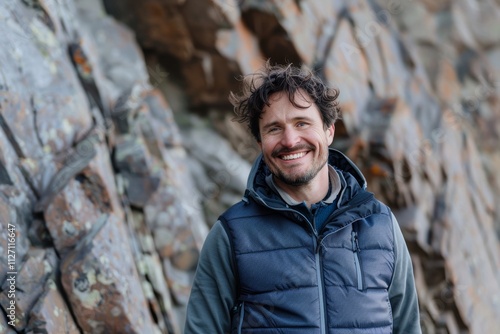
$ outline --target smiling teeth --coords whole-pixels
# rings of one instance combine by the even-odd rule
[[[290,155],[281,156],[283,157],[280,159],[287,160],[291,160],[300,158],[304,156],[305,154],[305,152],[303,152],[299,153]]]

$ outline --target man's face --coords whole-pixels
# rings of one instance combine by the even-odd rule
[[[263,154],[264,160],[272,173],[278,181],[290,186],[299,186],[307,184],[314,180],[316,176],[326,165],[328,157],[328,146],[332,143],[334,135],[334,124],[325,129],[319,110],[305,91],[295,93],[295,103],[301,106],[306,106],[306,108],[297,108],[290,102],[286,93],[280,92],[270,95],[270,106],[265,106],[259,122],[259,128],[261,136],[260,146]]]

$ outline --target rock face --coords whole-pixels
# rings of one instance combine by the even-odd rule
[[[208,230],[201,209],[189,201],[196,193],[186,165],[187,157],[170,108],[162,96],[150,83],[146,64],[130,30],[107,15],[99,1],[62,3],[50,0],[27,2],[14,0],[0,3],[1,24],[0,50],[0,207],[2,248],[11,252],[2,252],[0,304],[2,308],[1,332],[52,333],[180,333],[183,314],[199,251]]]
[[[500,221],[498,201],[500,190],[497,172],[499,157],[498,141],[500,133],[499,85],[500,81],[498,28],[499,4],[493,1],[403,1],[367,0],[334,2],[328,1],[150,1],[159,11],[172,13],[182,34],[171,28],[164,38],[151,43],[153,37],[158,38],[157,30],[151,29],[155,22],[144,9],[133,18],[122,9],[136,6],[133,1],[106,0],[105,4],[111,13],[131,26],[137,33],[139,43],[152,55],[149,66],[159,66],[174,74],[177,67],[184,84],[189,107],[204,111],[204,120],[182,120],[190,125],[183,133],[198,187],[206,195],[204,205],[208,214],[215,217],[226,197],[206,190],[224,188],[229,195],[232,190],[213,179],[213,170],[224,171],[225,149],[216,150],[219,158],[205,158],[213,136],[202,135],[207,119],[221,135],[231,141],[233,148],[250,161],[255,155],[249,140],[237,125],[228,125],[231,107],[220,104],[232,84],[224,81],[231,72],[246,74],[253,71],[251,56],[256,64],[265,57],[276,63],[292,62],[313,68],[331,85],[339,88],[343,119],[338,123],[334,146],[344,151],[363,168],[371,189],[395,211],[412,253],[419,292],[424,332],[468,332],[479,333],[495,331],[500,308],[499,241]],[[159,85],[168,97],[171,84]],[[225,68],[220,67],[220,57],[224,57]],[[175,95],[168,99],[178,105]],[[209,15],[199,16],[202,9]],[[235,52],[236,47],[247,52]]]
[[[200,250],[210,225],[225,208],[240,199],[251,163],[259,150],[244,128],[232,122],[227,94],[238,87],[237,77],[257,70],[267,58],[276,63],[294,62],[315,69],[331,86],[339,87],[343,118],[337,125],[335,145],[361,166],[371,189],[395,211],[413,258],[424,333],[492,333],[497,330],[500,313],[500,178],[497,172],[500,165],[500,4],[496,1],[404,1],[368,0],[344,1],[170,0],[38,1],[10,0],[0,3],[0,246],[8,252],[0,252],[0,333],[181,333],[192,279]]]

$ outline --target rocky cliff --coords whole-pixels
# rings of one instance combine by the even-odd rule
[[[267,58],[279,63],[292,62],[313,68],[331,85],[340,89],[343,118],[337,125],[335,147],[347,153],[363,170],[373,191],[395,211],[412,254],[425,333],[495,333],[500,320],[500,178],[496,172],[500,165],[500,1],[355,0],[351,1],[302,0],[156,0],[138,1],[7,0],[0,2],[0,238],[0,257],[0,333],[181,333],[187,299],[200,248],[210,225],[224,208],[238,200],[244,188],[249,165],[258,152],[247,132],[233,121],[226,95],[238,86],[237,76],[257,70]]]

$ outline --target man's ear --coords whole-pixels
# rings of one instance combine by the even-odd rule
[[[331,145],[333,141],[335,130],[335,125],[333,124],[331,124],[326,130],[328,145]]]

